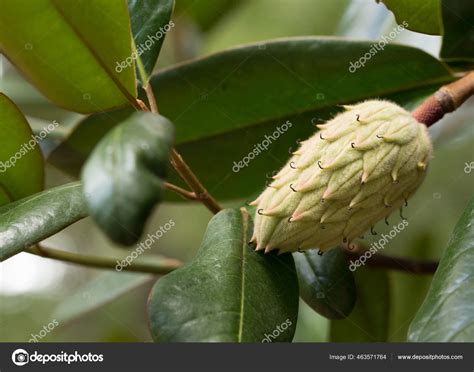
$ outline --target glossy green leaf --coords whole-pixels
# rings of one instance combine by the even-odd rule
[[[458,0],[441,0],[442,6],[442,17],[444,28],[442,47],[439,55],[444,59],[450,62],[467,61],[474,63],[474,4],[472,1]]]
[[[136,96],[135,71],[133,66],[117,73],[117,66],[132,54],[131,33],[126,1],[92,0],[20,0],[14,1],[0,0],[0,49],[42,93],[58,105],[67,109],[83,113],[97,112],[124,105]]]
[[[0,131],[2,134],[2,142],[0,145],[0,206],[14,200],[20,199],[27,196],[40,191],[43,187],[44,177],[44,167],[43,156],[38,144],[39,137],[35,138],[27,121],[24,116],[14,103],[6,96],[0,92]]]
[[[442,258],[438,269],[433,279],[430,289],[424,302],[410,326],[408,337],[409,341],[424,342],[474,342],[474,305],[473,301],[474,295],[474,274],[473,270],[474,260],[474,197],[469,203],[454,230],[449,244]]]
[[[289,148],[296,148],[296,140],[308,138],[315,130],[314,124],[334,114],[338,109],[337,105],[378,97],[391,99],[411,108],[413,101],[430,93],[443,83],[452,79],[446,67],[434,58],[418,49],[394,44],[390,45],[353,73],[349,71],[351,62],[355,62],[371,48],[372,43],[348,41],[342,39],[309,37],[286,39],[232,49],[164,70],[151,79],[161,112],[173,121],[177,130],[177,147],[191,167],[215,197],[222,199],[241,198],[256,192],[265,185],[265,174],[280,168],[287,161]],[[61,169],[75,174],[91,150],[93,126],[87,118],[73,133],[70,139],[51,155],[50,162],[61,165]],[[260,144],[288,120],[293,124],[282,136],[277,132],[266,152],[254,149]],[[257,154],[247,167],[238,168],[238,163],[254,150]],[[115,125],[114,118],[104,115],[100,125],[111,127]],[[101,134],[96,134],[94,141],[98,141]],[[82,126],[90,128],[83,133]],[[72,160],[75,166],[67,167]]]
[[[72,183],[50,189],[41,192],[6,205],[0,208],[0,262],[49,237],[60,231],[75,222],[87,216],[86,206],[83,194],[82,185],[79,183]]]
[[[74,293],[68,296],[63,300],[55,310],[53,316],[62,324],[88,314],[128,293],[152,280],[153,276],[151,275],[111,271],[113,272],[104,272],[98,275],[83,285]]]
[[[339,319],[347,317],[353,309],[356,301],[356,291],[354,278],[352,273],[349,269],[343,250],[338,247],[327,252],[320,256],[316,250],[311,250],[301,253],[294,253],[293,255],[297,270],[301,297],[312,309],[329,319]]]
[[[174,5],[174,0],[128,0],[128,6],[131,22],[132,29],[136,50],[138,56],[136,61],[137,67],[137,75],[143,86],[146,85],[152,73],[164,40],[166,33],[174,27],[174,23],[171,19]]]
[[[355,307],[350,316],[343,320],[335,320],[331,321],[330,332],[330,341],[335,342],[382,342],[387,341],[389,325],[390,301],[390,291],[388,273],[382,270],[376,270],[369,268],[359,268],[354,273],[357,291],[357,298]]]
[[[174,127],[166,118],[151,113],[141,112],[135,112],[105,136],[96,147],[84,168],[82,176],[88,207],[91,215],[99,226],[110,238],[116,242],[127,245],[133,244],[140,238],[146,221],[156,203],[160,202],[163,180],[166,175],[169,161],[169,154],[172,147],[174,136]]]
[[[252,228],[251,218],[244,209],[239,210],[229,209],[220,212],[210,221],[202,244],[194,260],[190,264],[171,273],[158,281],[151,292],[148,308],[152,336],[155,341],[173,342],[177,341],[226,342],[250,342],[291,341],[295,332],[298,309],[298,285],[294,262],[291,255],[262,254],[255,251],[248,245]]]
[[[382,0],[389,10],[394,13],[397,23],[404,26],[408,29],[414,31],[427,34],[438,35],[442,33],[442,28],[440,16],[441,10],[440,0]]]

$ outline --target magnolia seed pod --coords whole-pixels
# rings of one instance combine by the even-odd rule
[[[372,100],[344,107],[344,111],[325,124],[319,125],[320,131],[302,143],[284,167],[273,177],[273,181],[251,205],[257,206],[252,241],[258,249],[267,252],[277,248],[281,253],[316,248],[324,251],[343,242],[350,242],[361,235],[377,222],[401,207],[416,190],[423,180],[432,151],[432,145],[425,125],[416,121],[409,112],[393,103],[380,100]]]

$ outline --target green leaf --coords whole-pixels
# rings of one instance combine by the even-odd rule
[[[151,291],[148,309],[152,336],[155,341],[174,342],[178,341],[225,342],[260,342],[266,338],[271,341],[291,341],[295,331],[298,311],[298,283],[292,256],[288,254],[278,256],[274,254],[264,255],[253,250],[247,243],[251,236],[252,222],[244,208],[240,210],[229,209],[220,212],[210,221],[203,241],[194,261],[159,280]]]
[[[136,61],[139,79],[144,87],[148,83],[149,77],[152,73],[164,40],[166,33],[175,25],[171,20],[174,4],[174,0],[128,0],[128,7],[131,20],[132,31],[138,56]]]
[[[15,104],[4,94],[0,93],[0,131],[2,134],[2,142],[0,146],[0,206],[6,204],[10,201],[17,200],[42,190],[44,179],[44,166],[43,155],[27,121],[24,116]]]
[[[60,231],[75,222],[87,216],[86,207],[81,184],[76,182],[50,189],[33,195],[9,204],[0,208],[0,262],[14,255]]]
[[[354,278],[352,273],[349,269],[343,250],[339,248],[335,248],[319,256],[316,250],[312,250],[301,253],[294,253],[293,256],[295,260],[299,281],[300,295],[305,302],[315,311],[329,319],[339,319],[347,317],[353,309],[356,301],[356,291]]]
[[[474,63],[474,4],[472,1],[458,0],[441,0],[442,6],[442,16],[444,28],[442,47],[439,55],[445,60],[452,62],[467,61]]]
[[[438,35],[442,34],[442,28],[440,16],[441,10],[440,0],[382,0],[389,10],[394,13],[396,20],[399,25],[403,25],[408,29],[413,31],[427,34]]]
[[[297,139],[305,139],[315,132],[315,124],[335,113],[338,105],[377,97],[390,99],[409,107],[414,99],[430,94],[442,84],[453,79],[444,64],[418,49],[394,44],[389,45],[354,73],[349,72],[350,63],[358,61],[372,46],[371,42],[346,41],[342,39],[309,37],[286,39],[232,49],[164,70],[153,77],[151,83],[157,96],[160,112],[171,119],[177,128],[177,148],[204,184],[219,199],[241,198],[256,192],[264,186],[266,173],[279,169],[287,161],[289,147],[295,149]],[[92,149],[86,144],[81,146],[81,140],[92,141],[92,124],[86,119],[71,136],[72,145],[67,141],[49,158],[52,164],[61,163],[61,168],[68,173],[66,162],[75,159],[75,171]],[[288,120],[293,126],[270,143],[266,152],[254,149]],[[233,167],[254,150],[257,154],[248,166],[234,172]],[[116,125],[113,117],[103,116],[101,125],[111,127]],[[89,122],[87,136],[80,128]]]
[[[104,272],[98,275],[83,285],[74,293],[63,300],[55,310],[53,315],[61,324],[68,322],[85,315],[105,305],[152,280],[154,276],[133,273],[121,272],[113,272]]]
[[[360,268],[354,272],[357,291],[357,299],[355,307],[350,316],[343,320],[335,320],[331,321],[330,336],[330,342],[383,342],[387,341],[388,336],[390,305],[390,293],[388,273],[386,271],[363,268]]]
[[[99,226],[110,238],[116,242],[127,245],[133,244],[140,238],[146,221],[156,203],[160,202],[163,180],[166,175],[174,136],[174,127],[166,118],[151,113],[141,112],[135,112],[124,120],[121,124],[108,133],[99,143],[84,167],[82,175],[87,202],[90,213]]]
[[[133,66],[118,73],[116,69],[119,64],[132,54],[131,33],[126,1],[94,0],[38,0],[34,1],[24,0],[12,1],[0,0],[0,49],[42,93],[58,105],[72,111],[88,113],[101,111],[124,105],[136,97],[135,71]]]
[[[458,222],[454,230],[449,244],[442,258],[438,269],[435,274],[429,291],[425,300],[410,326],[408,337],[409,341],[420,342],[472,342],[474,338],[474,304],[472,300],[474,296],[474,274],[472,269],[474,264],[474,198],[472,198]]]

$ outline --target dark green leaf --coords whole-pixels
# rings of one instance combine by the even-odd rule
[[[442,34],[442,29],[440,17],[440,0],[381,0],[394,14],[398,25],[403,25],[410,30],[422,33],[437,35]]]
[[[155,341],[208,341],[231,342],[260,342],[266,338],[270,341],[291,341],[295,330],[298,310],[298,286],[294,263],[291,255],[262,254],[254,251],[247,243],[251,236],[252,222],[245,209],[237,210],[228,209],[217,214],[210,222],[200,249],[193,262],[159,280],[151,292],[149,304],[149,315],[152,335]]]
[[[442,16],[444,27],[444,31],[441,51],[440,56],[444,59],[450,62],[469,61],[474,64],[474,5],[473,1],[457,0],[441,0],[442,6]]]
[[[63,300],[56,309],[53,316],[58,319],[60,323],[65,323],[89,313],[107,304],[142,285],[152,280],[153,276],[133,273],[121,272],[103,272],[89,281],[74,293]]]
[[[76,182],[50,189],[6,205],[0,209],[0,262],[49,237],[75,222],[87,216],[85,201],[83,195],[82,185]]]
[[[442,258],[438,269],[433,279],[430,289],[424,302],[414,319],[410,327],[408,337],[409,341],[424,342],[472,342],[474,338],[474,305],[473,301],[474,295],[474,274],[473,270],[474,260],[474,197],[469,203],[455,228],[449,244]]]
[[[0,146],[0,206],[6,204],[10,201],[19,199],[40,191],[43,187],[44,177],[44,165],[42,153],[29,125],[24,116],[15,104],[6,96],[0,93],[0,131],[2,134],[2,142]]]
[[[84,168],[82,175],[87,202],[90,213],[101,229],[113,240],[122,244],[129,245],[135,242],[140,238],[146,221],[156,203],[160,201],[163,179],[166,175],[169,161],[169,156],[174,137],[174,127],[166,118],[150,113],[136,112],[123,120],[121,124],[108,133],[95,148]]]
[[[133,66],[118,73],[116,66],[132,55],[130,24],[125,0],[118,1],[102,0],[82,0],[68,1],[52,0],[18,1],[0,0],[0,49],[39,90],[55,103],[69,110],[84,113],[96,112],[124,105],[136,96],[135,72]]]
[[[353,273],[349,270],[343,250],[339,248],[335,248],[319,256],[316,250],[312,250],[301,253],[294,253],[293,256],[295,260],[299,281],[300,295],[305,302],[318,313],[330,319],[338,319],[347,317],[351,312],[354,306],[356,299],[356,291]]]
[[[358,60],[372,47],[372,43],[310,37],[280,40],[233,49],[162,71],[152,78],[151,83],[154,87],[161,113],[172,119],[176,126],[178,149],[201,180],[217,198],[226,199],[245,197],[261,189],[265,182],[265,174],[281,167],[287,159],[289,147],[295,148],[297,139],[305,139],[315,132],[314,124],[336,112],[338,105],[376,97],[387,98],[410,107],[414,100],[431,93],[441,84],[453,78],[444,65],[429,55],[417,49],[394,44],[389,45],[354,73],[349,72],[350,63]],[[91,148],[80,144],[82,138],[91,138],[91,131],[84,135],[80,125],[72,136],[73,143],[65,142],[49,159],[54,164],[61,163],[63,169],[69,172],[65,162],[72,157],[77,165],[83,162]],[[288,120],[293,126],[270,143],[267,151],[255,150],[256,146]],[[254,150],[259,154],[247,166],[239,170],[234,165]],[[111,127],[116,124],[111,117],[103,116],[103,125]]]
[[[174,0],[128,0],[128,7],[131,20],[132,31],[138,56],[136,61],[137,65],[137,74],[141,82],[144,86],[147,84],[149,77],[152,73],[164,40],[166,33],[175,25],[170,21],[174,5]]]
[[[350,316],[343,320],[331,320],[330,337],[331,342],[382,342],[387,341],[390,315],[390,294],[388,272],[381,270],[359,268],[354,273],[357,291],[357,299],[355,307]]]

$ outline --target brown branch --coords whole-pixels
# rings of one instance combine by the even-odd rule
[[[171,183],[165,182],[163,187],[178,194],[184,198],[190,200],[194,200],[194,201],[198,200],[198,199],[195,193],[184,189]]]
[[[416,274],[432,274],[436,272],[439,262],[431,260],[426,260],[420,261],[407,258],[389,256],[378,253],[374,253],[368,258],[366,258],[364,265],[369,267],[393,270]],[[366,251],[358,248],[351,250],[344,246],[347,262],[359,260],[363,256]]]
[[[471,71],[460,79],[450,84],[441,87],[438,91],[423,102],[411,115],[419,122],[424,124],[428,127],[440,120],[445,114],[452,112],[462,105],[466,100],[474,94],[474,71]]]
[[[212,213],[216,214],[222,209],[218,203],[201,183],[179,153],[174,149],[171,150],[171,162],[176,171],[191,189],[195,195],[195,199],[203,203]],[[154,93],[149,83],[145,89],[152,113],[158,114],[158,110]]]
[[[36,246],[31,247],[26,250],[29,253],[42,257],[89,267],[115,270],[119,262],[123,260],[123,257],[104,257],[80,254],[78,253],[54,249],[37,244]],[[123,266],[121,270],[126,271],[148,273],[163,275],[168,273],[182,266],[182,262],[178,260],[170,258],[164,258],[158,262],[151,260],[147,260],[146,257],[136,259],[129,265]]]

